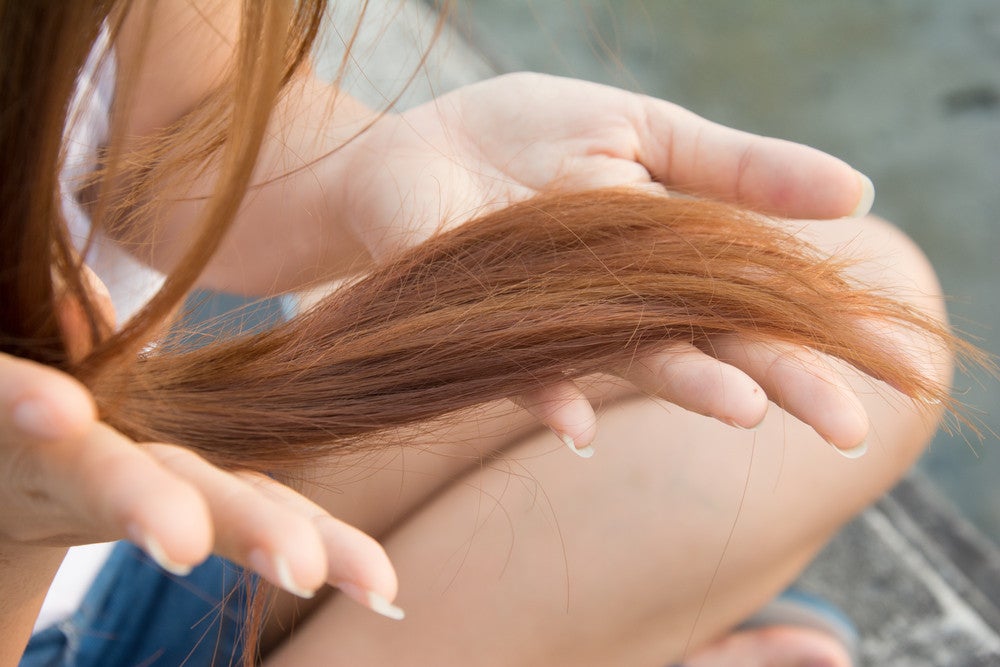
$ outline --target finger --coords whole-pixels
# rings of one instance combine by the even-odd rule
[[[754,342],[734,336],[719,336],[711,340],[709,353],[720,360],[743,370],[763,387],[769,398],[785,410],[810,426],[822,437],[847,457],[856,458],[864,453],[869,424],[865,410],[859,399],[843,377],[819,354],[805,348],[774,342]]]
[[[0,424],[5,440],[22,437],[52,439],[71,439],[83,436],[92,426],[96,418],[96,407],[90,394],[84,386],[69,376],[49,367],[0,353]]]
[[[633,160],[617,157],[586,154],[566,159],[562,164],[561,175],[553,179],[547,186],[554,189],[561,189],[570,191],[596,189],[612,187],[631,187],[652,193],[663,194],[667,191],[662,184],[651,180],[651,175],[643,165]]]
[[[309,519],[276,502],[244,479],[215,467],[189,450],[167,445],[150,446],[150,453],[168,469],[194,485],[205,499],[216,530],[214,552],[255,571],[272,583],[300,597],[309,598],[326,582],[327,562],[324,547],[316,528]]]
[[[403,618],[403,611],[391,603],[398,593],[398,582],[395,571],[383,547],[374,539],[360,530],[333,517],[319,505],[277,481],[262,475],[241,473],[249,482],[278,503],[302,516],[310,519],[318,531],[327,555],[327,582],[339,588],[354,600],[378,613],[397,620]]]
[[[708,355],[691,344],[678,344],[648,357],[636,359],[621,375],[641,390],[665,399],[685,409],[717,419],[729,425],[741,428],[753,428],[761,422],[766,414],[768,401],[766,393],[754,380],[741,370]]]
[[[820,219],[865,215],[874,201],[874,189],[870,180],[842,161],[812,148],[786,141],[745,133],[713,123],[675,105],[652,98],[643,98],[643,118],[639,125],[638,160],[659,180],[669,187],[694,194],[736,203],[766,213],[782,217]]]
[[[516,403],[525,409],[540,422],[552,430],[571,451],[583,458],[590,458],[594,453],[592,443],[596,434],[596,416],[590,402],[579,387],[571,381],[563,381],[523,395],[515,399]]]
[[[76,380],[53,369],[6,355],[0,355],[0,432],[8,456],[4,494],[7,513],[6,530],[26,542],[65,545],[130,537],[167,567],[182,572],[204,559],[211,549],[211,526],[206,510],[195,490],[162,469],[131,441],[98,421],[91,394]]]
[[[85,437],[75,440],[38,440],[30,450],[31,462],[24,466],[14,483],[22,485],[23,512],[32,518],[36,540],[71,544],[127,538],[132,540],[167,570],[184,575],[211,552],[212,526],[207,507],[196,489],[164,469],[138,445],[103,423],[95,423]]]

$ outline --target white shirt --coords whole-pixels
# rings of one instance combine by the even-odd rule
[[[94,170],[98,157],[98,149],[108,141],[110,112],[115,88],[116,66],[107,31],[103,30],[97,40],[79,77],[71,104],[65,138],[66,151],[63,168],[59,178],[63,209],[71,238],[78,251],[88,250],[84,261],[108,287],[119,323],[126,321],[153,296],[163,283],[164,276],[141,262],[99,232],[93,233],[90,219],[77,197],[83,179]],[[71,548],[59,569],[48,592],[34,627],[36,632],[58,623],[75,612],[111,552],[113,542]]]
[[[119,323],[125,322],[154,295],[163,284],[164,276],[139,260],[99,232],[93,234],[90,218],[81,205],[76,193],[96,166],[98,149],[108,140],[110,114],[117,68],[106,29],[97,40],[79,77],[71,104],[66,135],[66,153],[60,179],[62,203],[70,235],[78,250],[82,252],[90,239],[90,247],[84,260],[87,264],[108,287]]]

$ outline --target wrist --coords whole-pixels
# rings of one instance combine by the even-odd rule
[[[0,639],[0,665],[16,665],[30,637],[35,621],[49,587],[66,553],[66,548],[18,544],[6,542],[0,544]]]
[[[323,172],[324,182],[328,184],[325,201],[329,221],[339,229],[338,237],[354,249],[353,272],[366,267],[379,257],[380,226],[378,222],[386,217],[384,209],[389,203],[386,196],[386,182],[395,179],[388,157],[399,157],[392,152],[393,138],[398,134],[400,119],[398,114],[386,112],[378,115],[371,115],[355,128],[355,134],[345,138],[340,146],[323,159],[326,163]]]

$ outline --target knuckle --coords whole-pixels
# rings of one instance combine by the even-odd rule
[[[186,469],[196,465],[203,465],[207,463],[205,459],[195,452],[187,448],[176,445],[154,443],[143,446],[147,452],[160,463],[166,467],[175,470]]]
[[[756,149],[757,149],[756,143],[750,143],[741,152],[737,161],[734,176],[734,181],[732,190],[740,201],[744,200],[748,194],[748,190],[747,177],[750,172],[755,160]]]

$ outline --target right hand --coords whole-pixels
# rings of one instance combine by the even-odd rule
[[[829,219],[868,212],[874,193],[869,180],[841,161],[806,146],[740,132],[708,121],[674,104],[602,85],[546,75],[519,72],[472,84],[398,115],[387,114],[331,160],[330,197],[329,210],[342,212],[357,239],[377,260],[424,240],[445,227],[550,190],[583,190],[618,185],[661,194],[679,193],[730,202],[776,217]],[[660,353],[636,361],[618,374],[638,389],[731,425],[750,429],[763,421],[770,400],[811,426],[829,442],[852,457],[862,450],[869,426],[860,398],[822,356],[802,347],[758,342],[742,336],[714,337],[703,350],[690,344],[667,345]],[[515,400],[580,454],[589,457],[598,419],[583,389],[568,380]]]
[[[166,569],[182,575],[213,552],[260,573],[267,580],[291,592],[307,598],[325,583],[336,585],[363,604],[374,607],[396,597],[396,575],[382,547],[371,537],[329,515],[325,510],[288,487],[262,474],[222,471],[188,449],[166,444],[134,442],[99,420],[91,393],[73,378],[50,367],[0,353],[0,508],[0,546],[22,547],[67,546],[129,538]],[[84,320],[72,316],[72,305],[62,304],[60,319],[72,350],[79,341],[73,329]]]

